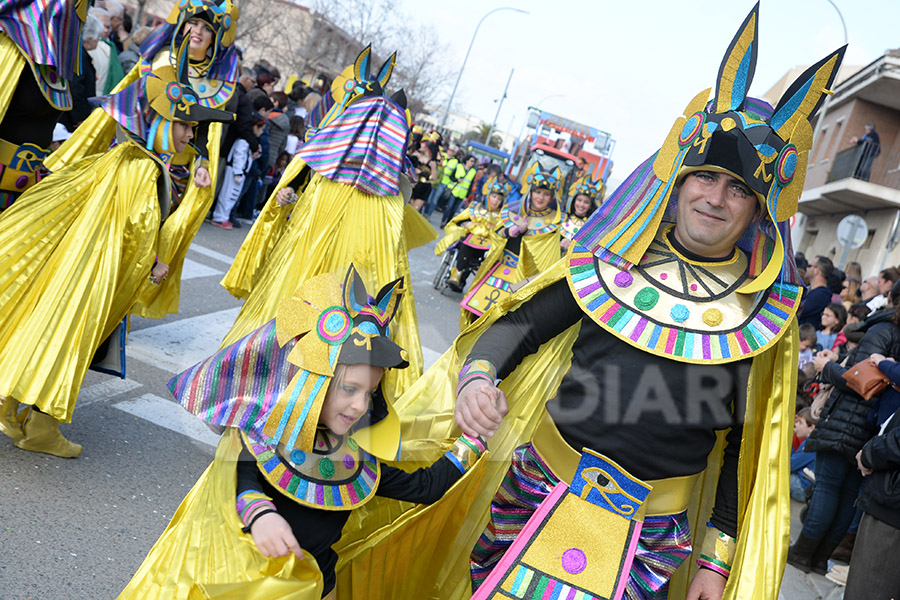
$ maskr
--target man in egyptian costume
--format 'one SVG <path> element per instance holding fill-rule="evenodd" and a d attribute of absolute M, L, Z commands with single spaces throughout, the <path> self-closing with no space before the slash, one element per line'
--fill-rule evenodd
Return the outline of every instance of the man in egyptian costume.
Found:
<path fill-rule="evenodd" d="M 486 435 L 493 458 L 481 487 L 498 493 L 477 496 L 461 531 L 436 540 L 452 546 L 451 560 L 434 574 L 434 598 L 465 598 L 486 578 L 536 508 L 558 483 L 572 481 L 582 447 L 606 455 L 653 489 L 642 505 L 644 524 L 622 592 L 627 598 L 773 598 L 778 595 L 789 538 L 789 457 L 796 376 L 797 344 L 796 314 L 802 291 L 788 237 L 788 219 L 796 211 L 812 141 L 810 121 L 831 86 L 843 55 L 843 47 L 809 68 L 789 87 L 775 109 L 746 95 L 754 73 L 757 50 L 758 5 L 741 25 L 722 62 L 715 90 L 698 93 L 675 123 L 660 150 L 639 166 L 578 232 L 563 261 L 492 309 L 458 338 L 453 347 L 397 402 L 406 448 L 427 460 L 434 456 L 419 440 L 452 438 L 457 431 L 446 413 L 454 409 L 452 385 L 456 385 L 455 419 L 463 432 Z M 371 551 L 386 535 L 374 526 L 396 518 L 396 507 L 375 503 L 359 514 L 378 535 L 343 538 L 338 579 L 358 574 L 365 566 L 360 546 Z M 573 536 L 591 527 L 577 521 L 566 524 Z M 593 548 L 611 543 L 599 531 Z M 415 572 L 415 561 L 404 561 L 402 572 Z"/>

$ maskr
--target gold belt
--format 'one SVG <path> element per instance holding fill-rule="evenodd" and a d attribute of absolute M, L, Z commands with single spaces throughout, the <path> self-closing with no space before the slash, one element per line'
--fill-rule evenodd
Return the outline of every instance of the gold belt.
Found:
<path fill-rule="evenodd" d="M 536 452 L 558 478 L 568 483 L 574 478 L 581 455 L 564 440 L 550 415 L 545 408 L 532 440 L 532 444 Z M 687 510 L 696 483 L 700 475 L 700 474 L 645 481 L 654 487 L 642 506 L 648 516 L 654 516 L 675 514 Z"/>

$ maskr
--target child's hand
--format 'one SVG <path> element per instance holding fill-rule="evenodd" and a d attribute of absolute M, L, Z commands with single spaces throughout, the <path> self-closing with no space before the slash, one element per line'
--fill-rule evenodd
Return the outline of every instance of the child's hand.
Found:
<path fill-rule="evenodd" d="M 298 558 L 302 559 L 304 555 L 295 536 L 286 520 L 277 511 L 260 516 L 252 525 L 251 532 L 254 542 L 261 553 L 270 558 L 286 556 L 290 551 Z"/>
<path fill-rule="evenodd" d="M 209 187 L 211 184 L 211 180 L 210 175 L 206 167 L 201 166 L 196 169 L 194 176 L 194 183 L 196 187 L 200 188 Z"/>

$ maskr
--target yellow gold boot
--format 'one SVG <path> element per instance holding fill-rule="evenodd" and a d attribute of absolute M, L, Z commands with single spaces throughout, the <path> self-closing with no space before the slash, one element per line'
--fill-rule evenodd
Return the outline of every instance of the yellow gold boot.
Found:
<path fill-rule="evenodd" d="M 447 280 L 447 285 L 454 291 L 459 292 L 463 291 L 460 283 L 461 277 L 461 273 L 457 268 L 453 267 Z"/>
<path fill-rule="evenodd" d="M 18 413 L 19 407 L 19 402 L 12 398 L 6 397 L 0 397 L 0 432 L 9 437 L 15 442 L 21 439 L 23 435 L 21 418 Z"/>
<path fill-rule="evenodd" d="M 82 449 L 80 445 L 71 442 L 64 438 L 59 430 L 59 422 L 51 416 L 33 409 L 31 409 L 22 427 L 24 436 L 14 444 L 21 449 L 36 452 L 45 453 L 64 458 L 74 458 L 80 456 Z"/>

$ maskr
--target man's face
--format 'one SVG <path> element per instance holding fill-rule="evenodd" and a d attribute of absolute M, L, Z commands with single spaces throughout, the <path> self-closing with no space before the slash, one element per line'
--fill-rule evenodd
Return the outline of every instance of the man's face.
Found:
<path fill-rule="evenodd" d="M 736 243 L 757 213 L 757 198 L 745 183 L 733 175 L 709 171 L 698 171 L 687 175 L 681 183 L 679 189 L 675 230 L 675 237 L 685 248 L 698 255 L 710 258 L 726 257 L 732 253 Z"/>
<path fill-rule="evenodd" d="M 586 162 L 584 158 L 579 158 L 576 164 L 577 164 L 577 169 L 580 173 L 584 171 L 586 166 Z"/>
<path fill-rule="evenodd" d="M 466 169 L 469 169 L 474 167 L 476 163 L 476 160 L 473 156 L 466 161 L 465 165 Z"/>
<path fill-rule="evenodd" d="M 110 19 L 108 15 L 100 13 L 95 15 L 100 21 L 104 27 L 102 34 L 103 37 L 108 37 L 110 32 Z"/>

